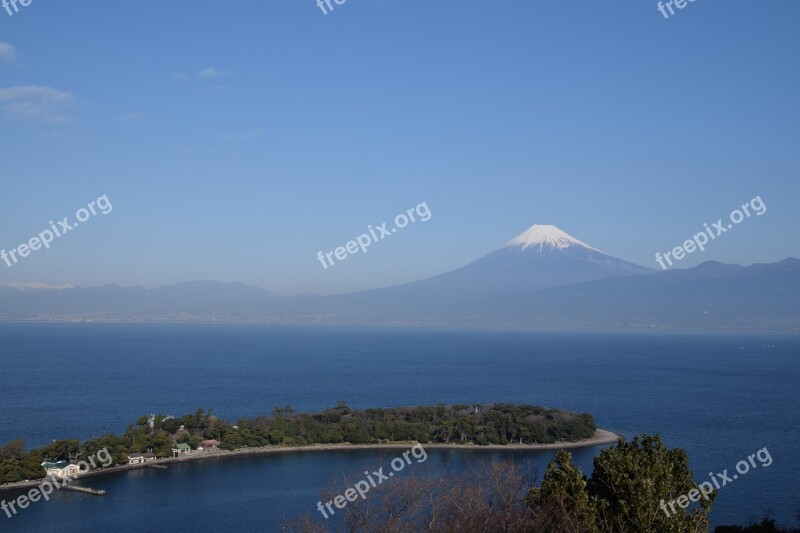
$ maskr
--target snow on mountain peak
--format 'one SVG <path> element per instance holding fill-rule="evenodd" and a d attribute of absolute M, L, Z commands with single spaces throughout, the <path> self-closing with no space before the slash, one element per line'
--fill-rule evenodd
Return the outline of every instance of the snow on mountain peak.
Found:
<path fill-rule="evenodd" d="M 545 248 L 564 249 L 574 246 L 579 246 L 602 253 L 598 250 L 576 239 L 557 227 L 552 225 L 537 225 L 532 226 L 528 229 L 507 243 L 506 247 L 519 247 L 523 250 L 532 247 L 537 247 L 540 252 Z"/>

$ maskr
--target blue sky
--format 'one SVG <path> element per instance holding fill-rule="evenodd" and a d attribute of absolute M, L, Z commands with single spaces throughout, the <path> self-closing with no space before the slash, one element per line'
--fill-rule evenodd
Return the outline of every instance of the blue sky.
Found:
<path fill-rule="evenodd" d="M 114 207 L 9 268 L 0 262 L 0 281 L 157 286 L 187 280 L 241 281 L 281 293 L 331 293 L 390 285 L 452 270 L 500 246 L 534 223 L 555 224 L 579 239 L 616 256 L 656 269 L 654 253 L 669 250 L 758 194 L 769 209 L 679 263 L 682 269 L 709 260 L 750 264 L 800 256 L 798 196 L 800 163 L 800 36 L 795 27 L 800 8 L 796 2 L 696 1 L 666 21 L 650 0 L 608 2 L 349 0 L 324 16 L 313 0 L 128 2 L 33 2 L 12 16 L 0 12 L 0 122 L 0 248 L 12 249 L 104 193 Z M 423 201 L 433 216 L 324 271 L 315 253 L 330 250 Z"/>

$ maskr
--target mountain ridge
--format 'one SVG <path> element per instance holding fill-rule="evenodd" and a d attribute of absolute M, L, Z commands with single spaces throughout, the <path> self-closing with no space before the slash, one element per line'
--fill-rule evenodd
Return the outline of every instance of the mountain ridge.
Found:
<path fill-rule="evenodd" d="M 800 260 L 790 257 L 775 263 L 761 263 L 745 266 L 709 261 L 688 269 L 653 270 L 610 256 L 551 225 L 533 225 L 497 249 L 457 269 L 417 281 L 389 287 L 329 296 L 301 295 L 282 298 L 261 288 L 236 282 L 190 281 L 150 289 L 112 285 L 97 287 L 51 286 L 34 283 L 0 284 L 0 320 L 49 320 L 56 318 L 133 321 L 174 321 L 189 320 L 353 324 L 508 325 L 538 327 L 680 327 L 800 330 Z"/>

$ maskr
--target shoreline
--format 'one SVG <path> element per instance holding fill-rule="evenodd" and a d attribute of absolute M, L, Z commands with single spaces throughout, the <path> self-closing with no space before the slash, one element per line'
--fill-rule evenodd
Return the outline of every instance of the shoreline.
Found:
<path fill-rule="evenodd" d="M 44 318 L 25 319 L 15 318 L 0 318 L 0 324 L 119 324 L 142 325 L 217 325 L 260 326 L 329 327 L 333 328 L 344 327 L 356 327 L 402 329 L 422 329 L 456 331 L 513 332 L 542 332 L 565 333 L 585 332 L 614 333 L 638 333 L 646 331 L 657 333 L 669 332 L 679 334 L 715 333 L 722 334 L 781 334 L 798 335 L 800 328 L 795 327 L 774 329 L 760 328 L 724 327 L 709 328 L 685 326 L 652 325 L 648 324 L 636 325 L 596 325 L 592 326 L 527 324 L 519 323 L 495 324 L 480 324 L 420 323 L 402 322 L 299 322 L 294 320 L 278 321 L 244 320 L 213 320 L 191 319 L 180 320 L 72 318 L 59 317 L 50 319 Z"/>
<path fill-rule="evenodd" d="M 142 468 L 147 468 L 151 465 L 164 465 L 224 458 L 267 455 L 279 453 L 296 453 L 320 451 L 381 450 L 406 449 L 419 443 L 414 441 L 383 444 L 317 444 L 301 446 L 270 446 L 251 448 L 241 448 L 233 451 L 219 450 L 188 453 L 180 457 L 161 458 L 145 464 L 121 465 L 90 471 L 75 478 L 70 484 L 94 477 L 116 474 Z M 488 445 L 431 443 L 422 445 L 425 450 L 436 449 L 504 451 L 534 451 L 585 448 L 616 443 L 622 436 L 598 427 L 594 436 L 580 441 L 533 444 Z M 0 485 L 0 492 L 38 487 L 46 478 L 36 480 L 24 481 Z"/>

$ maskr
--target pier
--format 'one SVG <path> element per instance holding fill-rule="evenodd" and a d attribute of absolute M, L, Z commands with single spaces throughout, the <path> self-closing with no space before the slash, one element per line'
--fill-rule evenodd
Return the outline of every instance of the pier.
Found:
<path fill-rule="evenodd" d="M 102 496 L 106 494 L 106 491 L 101 489 L 95 489 L 87 487 L 71 485 L 72 484 L 68 484 L 61 487 L 65 489 L 82 493 L 87 494 L 98 496 Z"/>

